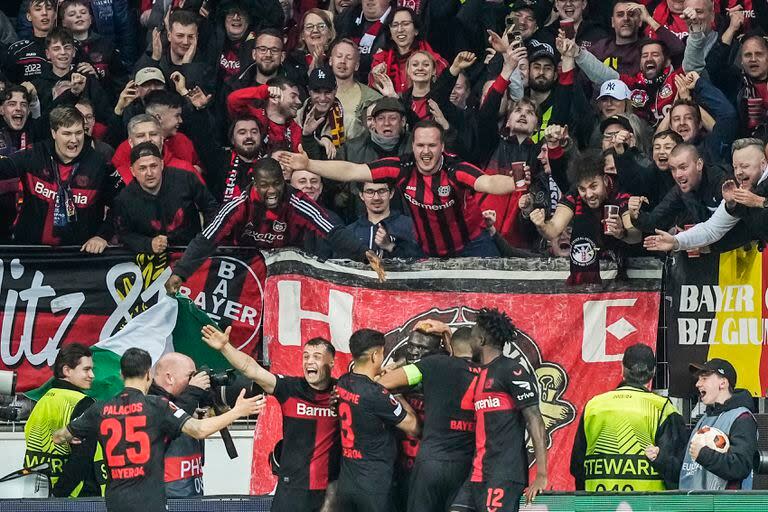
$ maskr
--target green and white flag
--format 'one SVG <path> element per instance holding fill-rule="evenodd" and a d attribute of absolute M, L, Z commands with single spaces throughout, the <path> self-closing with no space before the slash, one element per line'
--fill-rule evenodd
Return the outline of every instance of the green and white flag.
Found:
<path fill-rule="evenodd" d="M 162 295 L 158 303 L 131 319 L 119 332 L 98 342 L 90 347 L 93 353 L 94 379 L 91 389 L 85 393 L 98 400 L 110 399 L 123 389 L 123 383 L 120 373 L 120 360 L 125 351 L 132 347 L 142 348 L 151 354 L 153 365 L 165 353 L 175 351 L 185 354 L 192 358 L 198 368 L 205 366 L 213 370 L 219 370 L 231 367 L 225 358 L 202 341 L 201 334 L 202 327 L 208 324 L 217 325 L 205 312 L 201 310 L 190 300 L 180 295 L 173 297 Z M 51 386 L 52 379 L 40 387 L 26 392 L 26 396 L 37 401 Z"/>

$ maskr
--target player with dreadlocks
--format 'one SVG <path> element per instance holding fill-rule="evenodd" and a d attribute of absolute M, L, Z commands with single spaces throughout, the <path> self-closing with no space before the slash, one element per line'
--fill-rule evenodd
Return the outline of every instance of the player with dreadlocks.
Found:
<path fill-rule="evenodd" d="M 471 332 L 480 348 L 481 371 L 474 386 L 474 405 L 476 420 L 474 461 L 470 478 L 450 510 L 493 510 L 497 512 L 519 511 L 520 498 L 528 482 L 528 457 L 525 438 L 525 428 L 532 438 L 537 468 L 536 480 L 525 490 L 526 501 L 531 502 L 547 486 L 547 454 L 545 428 L 538 406 L 539 402 L 535 375 L 531 367 L 503 355 L 506 343 L 514 343 L 517 337 L 517 329 L 506 314 L 495 309 L 480 309 Z"/>

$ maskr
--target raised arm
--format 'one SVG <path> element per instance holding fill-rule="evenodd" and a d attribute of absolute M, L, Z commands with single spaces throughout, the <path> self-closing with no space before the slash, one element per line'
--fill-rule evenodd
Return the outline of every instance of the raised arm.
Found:
<path fill-rule="evenodd" d="M 573 217 L 573 211 L 565 205 L 559 204 L 550 220 L 546 221 L 544 210 L 540 208 L 531 212 L 530 219 L 534 224 L 541 235 L 548 240 L 552 240 L 561 234 L 569 224 Z"/>
<path fill-rule="evenodd" d="M 352 181 L 359 182 L 368 182 L 372 181 L 371 171 L 368 165 L 364 164 L 358 164 L 336 160 L 329 161 L 313 160 L 309 159 L 307 154 L 301 146 L 298 153 L 292 153 L 284 151 L 278 151 L 273 155 L 280 163 L 284 170 L 291 172 L 305 170 L 316 174 L 324 178 L 344 182 Z"/>
<path fill-rule="evenodd" d="M 510 194 L 516 190 L 516 184 L 514 178 L 504 175 L 484 175 L 477 178 L 474 188 L 476 192 L 497 195 L 503 195 Z"/>
<path fill-rule="evenodd" d="M 236 420 L 242 417 L 260 414 L 266 406 L 266 398 L 262 395 L 255 396 L 251 398 L 245 398 L 245 390 L 242 390 L 238 398 L 234 408 L 220 415 L 199 420 L 194 418 L 187 420 L 182 427 L 182 432 L 196 439 L 204 439 L 233 423 Z"/>
<path fill-rule="evenodd" d="M 211 325 L 207 325 L 202 328 L 201 332 L 203 341 L 212 348 L 219 351 L 235 369 L 239 371 L 245 376 L 258 384 L 266 393 L 273 394 L 277 380 L 276 376 L 260 366 L 256 360 L 231 345 L 229 341 L 229 336 L 232 328 L 228 326 L 224 332 Z"/>

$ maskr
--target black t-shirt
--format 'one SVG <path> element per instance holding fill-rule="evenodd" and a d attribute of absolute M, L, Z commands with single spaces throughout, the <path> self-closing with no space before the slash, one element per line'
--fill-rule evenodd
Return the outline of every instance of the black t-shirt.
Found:
<path fill-rule="evenodd" d="M 468 360 L 441 354 L 427 356 L 415 364 L 422 374 L 422 383 L 425 400 L 425 413 L 419 457 L 425 460 L 470 461 L 474 452 L 475 432 L 474 387 L 481 370 Z"/>
<path fill-rule="evenodd" d="M 313 389 L 303 377 L 285 377 L 278 374 L 273 394 L 280 404 L 283 417 L 283 447 L 280 459 L 279 481 L 281 485 L 308 490 L 325 490 L 328 484 L 338 478 L 340 453 L 339 422 L 338 418 L 330 405 L 330 393 L 334 380 L 328 390 L 320 391 Z"/>
<path fill-rule="evenodd" d="M 400 403 L 383 387 L 363 374 L 348 373 L 340 377 L 336 387 L 339 399 L 338 411 L 341 427 L 342 460 L 339 481 L 339 492 L 366 494 L 388 494 L 391 485 L 393 468 L 397 453 L 395 436 L 392 428 L 406 418 L 407 413 Z"/>
<path fill-rule="evenodd" d="M 87 438 L 95 435 L 104 449 L 109 479 L 106 490 L 107 509 L 111 512 L 166 512 L 166 501 L 164 483 L 164 456 L 168 441 L 178 436 L 185 422 L 190 419 L 189 415 L 164 398 L 145 395 L 137 389 L 127 387 L 117 397 L 105 402 L 97 402 L 83 414 L 71 422 L 68 428 L 76 437 Z"/>
<path fill-rule="evenodd" d="M 510 481 L 527 485 L 528 481 L 528 461 L 525 438 L 525 423 L 521 410 L 527 407 L 538 405 L 539 401 L 535 377 L 517 361 L 500 355 L 489 364 L 480 367 L 481 371 L 474 391 L 474 404 L 476 419 L 475 452 L 471 481 L 478 482 Z"/>

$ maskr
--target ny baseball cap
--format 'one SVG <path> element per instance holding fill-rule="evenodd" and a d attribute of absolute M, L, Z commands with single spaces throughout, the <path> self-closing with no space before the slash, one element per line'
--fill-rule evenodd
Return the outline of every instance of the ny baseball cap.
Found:
<path fill-rule="evenodd" d="M 389 97 L 383 97 L 377 101 L 371 115 L 375 118 L 379 113 L 389 111 L 393 112 L 397 112 L 401 114 L 405 114 L 405 110 L 401 102 L 397 98 Z"/>
<path fill-rule="evenodd" d="M 631 93 L 627 85 L 622 80 L 616 79 L 612 79 L 604 82 L 601 86 L 598 99 L 605 97 L 611 97 L 620 100 L 626 100 L 630 98 Z"/>
<path fill-rule="evenodd" d="M 134 80 L 137 85 L 142 85 L 150 81 L 155 80 L 162 82 L 164 85 L 166 82 L 165 77 L 160 69 L 153 67 L 145 67 L 137 71 L 135 75 Z"/>
<path fill-rule="evenodd" d="M 690 363 L 689 368 L 690 372 L 696 376 L 703 374 L 715 373 L 727 379 L 732 389 L 735 388 L 737 380 L 737 374 L 735 369 L 732 364 L 725 360 L 717 358 L 714 358 L 702 364 L 698 363 Z"/>
<path fill-rule="evenodd" d="M 311 71 L 308 80 L 308 89 L 316 91 L 319 90 L 327 90 L 331 91 L 337 89 L 337 81 L 332 71 L 326 67 L 317 67 Z"/>

